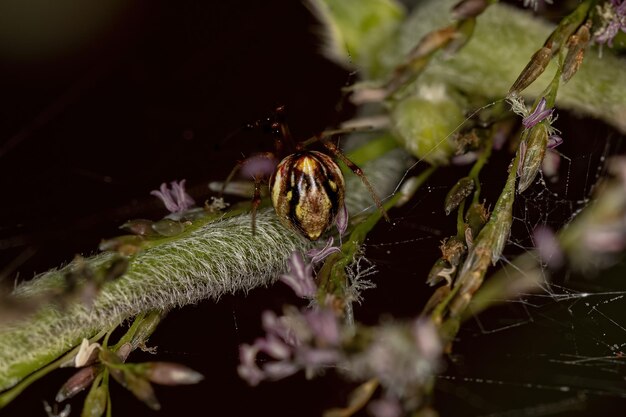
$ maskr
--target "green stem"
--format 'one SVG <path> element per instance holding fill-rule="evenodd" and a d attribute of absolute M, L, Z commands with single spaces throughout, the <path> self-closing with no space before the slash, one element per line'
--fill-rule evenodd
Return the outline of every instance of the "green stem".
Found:
<path fill-rule="evenodd" d="M 91 305 L 71 304 L 62 310 L 48 304 L 18 323 L 0 324 L 0 390 L 7 390 L 19 384 L 19 392 L 32 382 L 58 366 L 57 362 L 49 363 L 67 351 L 67 346 L 75 346 L 84 338 L 112 328 L 134 316 L 152 311 L 167 311 L 173 307 L 196 303 L 207 298 L 217 299 L 223 294 L 249 290 L 272 283 L 284 271 L 290 254 L 295 250 L 303 252 L 311 248 L 312 244 L 283 226 L 271 210 L 261 210 L 257 217 L 257 233 L 252 237 L 250 217 L 246 214 L 199 220 L 179 235 L 151 242 L 151 246 L 130 257 L 128 269 L 123 276 L 103 286 Z M 390 194 L 406 170 L 402 162 L 407 155 L 397 149 L 379 157 L 363 167 L 368 173 L 368 178 L 382 195 Z M 72 263 L 63 268 L 45 273 L 38 277 L 17 287 L 14 296 L 23 299 L 63 288 L 64 276 L 77 265 Z M 361 211 L 372 203 L 366 191 L 361 189 L 360 179 L 354 175 L 346 177 L 347 187 L 346 203 L 352 212 Z M 116 254 L 103 253 L 83 260 L 94 271 L 105 268 Z M 12 390 L 4 393 L 0 405 L 4 405 L 18 393 Z M 136 340 L 141 331 L 133 327 Z M 152 324 L 158 323 L 158 317 L 154 316 Z M 142 326 L 151 327 L 146 321 Z"/>
<path fill-rule="evenodd" d="M 52 371 L 57 369 L 72 359 L 79 352 L 79 346 L 77 346 L 64 355 L 40 369 L 30 374 L 19 383 L 9 390 L 0 394 L 0 410 L 14 399 L 29 386 Z M 106 331 L 102 331 L 88 340 L 94 342 L 102 338 L 107 333 Z"/>
<path fill-rule="evenodd" d="M 479 179 L 479 175 L 481 171 L 484 166 L 488 161 L 492 153 L 493 143 L 493 133 L 491 133 L 484 144 L 483 149 L 478 159 L 474 164 L 468 176 L 473 179 L 474 183 L 475 189 L 472 202 L 475 204 L 480 202 L 479 201 L 481 189 L 481 184 Z"/>

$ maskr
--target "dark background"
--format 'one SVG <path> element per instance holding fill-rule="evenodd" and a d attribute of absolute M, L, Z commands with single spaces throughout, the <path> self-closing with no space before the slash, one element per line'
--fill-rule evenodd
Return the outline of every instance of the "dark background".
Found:
<path fill-rule="evenodd" d="M 316 23 L 302 4 L 290 0 L 209 2 L 190 1 L 110 1 L 88 13 L 69 0 L 58 3 L 58 16 L 42 7 L 35 13 L 14 0 L 0 17 L 0 113 L 0 255 L 1 275 L 8 284 L 71 260 L 76 253 L 94 254 L 100 239 L 121 234 L 117 226 L 132 218 L 158 219 L 166 213 L 158 200 L 148 194 L 163 182 L 184 179 L 197 203 L 210 197 L 206 183 L 224 178 L 237 160 L 254 151 L 271 149 L 271 140 L 266 136 L 238 130 L 244 123 L 264 117 L 277 105 L 286 105 L 290 127 L 297 138 L 306 138 L 340 119 L 341 88 L 353 79 L 349 73 L 322 58 L 314 31 Z M 598 412 L 620 415 L 614 408 L 625 404 L 616 392 L 624 387 L 620 372 L 608 375 L 595 368 L 581 370 L 549 360 L 573 350 L 571 338 L 588 342 L 586 355 L 607 355 L 607 337 L 597 335 L 605 324 L 572 316 L 569 304 L 552 302 L 527 314 L 512 303 L 483 316 L 484 324 L 496 329 L 511 323 L 528 323 L 515 332 L 486 333 L 470 322 L 462 331 L 445 374 L 454 379 L 440 379 L 434 403 L 445 415 L 515 415 L 516 410 L 553 405 L 552 411 L 538 415 L 589 415 Z M 288 289 L 278 286 L 172 311 L 149 342 L 158 348 L 157 359 L 180 362 L 200 371 L 207 379 L 194 387 L 155 388 L 164 409 L 157 415 L 234 415 L 318 416 L 327 408 L 344 404 L 352 385 L 332 373 L 309 382 L 301 375 L 251 389 L 236 376 L 238 345 L 261 335 L 260 315 L 263 310 L 298 302 Z M 404 209 L 391 212 L 396 225 L 381 224 L 368 239 L 367 254 L 381 272 L 373 278 L 379 288 L 365 292 L 366 304 L 355 312 L 361 321 L 372 324 L 387 315 L 404 319 L 418 314 L 431 290 L 422 282 L 437 255 L 438 240 L 454 232 L 454 222 L 442 215 L 441 205 L 446 192 L 466 168 L 452 168 L 437 176 Z M 561 151 L 576 156 L 568 170 L 569 202 L 585 198 L 595 178 L 595 165 L 606 152 L 605 139 L 618 136 L 602 125 L 561 113 L 559 124 L 570 133 Z M 71 371 L 61 370 L 39 381 L 0 414 L 44 416 L 42 400 L 51 400 Z M 156 415 L 112 382 L 114 416 Z M 493 202 L 502 183 L 509 158 L 496 156 L 483 175 L 486 197 Z M 547 219 L 548 206 L 529 214 L 527 202 L 517 214 L 522 218 L 558 225 L 571 216 L 572 208 L 563 208 L 558 199 L 543 199 L 563 212 Z M 619 278 L 604 283 L 570 280 L 567 288 L 624 289 Z M 519 221 L 513 240 L 521 246 L 530 246 L 530 236 Z M 132 361 L 155 360 L 141 351 L 130 356 Z M 71 403 L 77 416 L 83 396 Z M 618 302 L 611 317 L 620 320 Z M 572 388 L 567 392 L 559 391 L 560 385 Z M 30 17 L 17 25 L 23 13 Z M 557 193 L 566 185 L 556 184 Z"/>

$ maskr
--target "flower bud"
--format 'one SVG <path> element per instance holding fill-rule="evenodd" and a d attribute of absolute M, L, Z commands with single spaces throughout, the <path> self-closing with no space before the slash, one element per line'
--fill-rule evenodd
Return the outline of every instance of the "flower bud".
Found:
<path fill-rule="evenodd" d="M 475 17 L 479 15 L 488 7 L 490 2 L 487 0 L 462 0 L 452 7 L 452 14 L 455 19 L 465 19 Z"/>
<path fill-rule="evenodd" d="M 204 379 L 203 375 L 185 366 L 176 363 L 164 362 L 154 362 L 146 364 L 145 375 L 150 382 L 162 385 L 179 385 L 194 384 L 199 382 Z"/>
<path fill-rule="evenodd" d="M 551 48 L 544 46 L 536 52 L 531 58 L 529 62 L 519 75 L 517 79 L 511 87 L 508 93 L 509 96 L 519 93 L 535 81 L 543 72 L 546 68 L 552 57 L 552 52 Z"/>
<path fill-rule="evenodd" d="M 482 203 L 473 203 L 468 209 L 466 213 L 466 222 L 468 226 L 471 231 L 471 236 L 476 237 L 482 229 L 486 223 L 489 217 L 489 213 Z"/>
<path fill-rule="evenodd" d="M 163 236 L 169 237 L 176 236 L 183 232 L 185 227 L 183 223 L 169 219 L 163 219 L 153 224 L 152 227 L 155 232 Z"/>
<path fill-rule="evenodd" d="M 589 44 L 591 35 L 590 34 L 589 28 L 586 23 L 585 25 L 581 26 L 575 34 L 569 37 L 567 42 L 568 50 L 563 66 L 562 77 L 563 81 L 566 82 L 575 74 L 582 63 L 584 56 L 585 50 Z"/>
<path fill-rule="evenodd" d="M 142 219 L 134 219 L 136 220 L 131 220 L 121 225 L 120 228 L 121 229 L 136 235 L 143 236 L 153 236 L 157 234 L 152 228 L 154 222 L 150 220 Z"/>
<path fill-rule="evenodd" d="M 525 139 L 526 147 L 523 157 L 520 161 L 518 192 L 522 193 L 532 184 L 541 166 L 545 154 L 548 141 L 548 133 L 545 124 L 541 123 L 529 130 Z"/>
<path fill-rule="evenodd" d="M 469 177 L 464 177 L 459 180 L 450 190 L 446 196 L 444 206 L 446 214 L 447 216 L 452 212 L 473 192 L 474 188 L 474 180 Z"/>
<path fill-rule="evenodd" d="M 65 382 L 58 392 L 54 400 L 59 403 L 71 398 L 92 384 L 96 376 L 100 371 L 99 367 L 93 365 L 82 369 L 77 372 Z"/>
<path fill-rule="evenodd" d="M 464 243 L 455 236 L 444 240 L 441 245 L 440 249 L 442 253 L 442 259 L 446 260 L 450 265 L 455 266 L 459 265 L 461 258 L 464 254 L 466 250 Z"/>
<path fill-rule="evenodd" d="M 107 402 L 108 396 L 108 390 L 106 386 L 101 385 L 90 390 L 86 398 L 84 403 L 82 412 L 80 417 L 101 417 L 104 413 L 106 409 Z"/>

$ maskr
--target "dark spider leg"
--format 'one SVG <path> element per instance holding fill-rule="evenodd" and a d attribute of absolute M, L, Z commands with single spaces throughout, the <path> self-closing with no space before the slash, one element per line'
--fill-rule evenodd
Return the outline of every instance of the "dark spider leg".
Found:
<path fill-rule="evenodd" d="M 223 183 L 221 189 L 219 193 L 219 197 L 222 197 L 226 187 L 233 179 L 242 167 L 250 158 L 246 158 L 246 159 L 237 162 L 237 163 L 227 177 Z M 275 159 L 275 156 L 273 152 L 264 152 L 256 154 L 251 158 L 258 157 L 264 157 L 268 159 Z M 268 175 L 272 173 L 269 171 Z"/>
<path fill-rule="evenodd" d="M 240 160 L 242 161 L 238 161 L 222 184 L 222 186 L 218 195 L 221 198 L 223 195 L 226 187 L 233 179 L 243 164 L 244 164 L 245 160 Z"/>
<path fill-rule="evenodd" d="M 258 207 L 261 201 L 261 179 L 258 177 L 254 177 L 254 185 L 255 185 L 251 211 L 252 229 L 252 235 L 254 236 L 256 232 L 256 216 Z"/>
<path fill-rule="evenodd" d="M 351 127 L 334 129 L 330 130 L 326 130 L 313 137 L 301 142 L 296 145 L 296 149 L 299 150 L 303 149 L 312 144 L 319 141 L 323 143 L 323 144 L 327 143 L 327 139 L 331 137 L 336 135 L 353 133 L 358 132 L 366 132 L 373 131 L 375 128 L 368 126 L 359 126 L 357 127 Z"/>
<path fill-rule="evenodd" d="M 390 222 L 390 219 L 382 204 L 382 202 L 371 184 L 360 167 L 359 167 L 349 159 L 338 149 L 336 145 L 323 138 L 320 138 L 321 143 L 336 157 L 341 160 L 344 164 L 350 168 L 355 175 L 359 176 L 361 180 L 368 190 L 376 205 L 387 222 Z"/>

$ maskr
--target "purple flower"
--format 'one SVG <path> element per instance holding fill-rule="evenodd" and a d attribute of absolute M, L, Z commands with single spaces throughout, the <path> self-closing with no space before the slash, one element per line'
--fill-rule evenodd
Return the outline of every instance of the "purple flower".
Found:
<path fill-rule="evenodd" d="M 240 364 L 237 368 L 239 376 L 246 381 L 249 385 L 254 386 L 258 385 L 261 381 L 265 379 L 265 374 L 256 364 L 256 357 L 259 351 L 258 347 L 245 344 L 240 346 L 239 353 Z"/>
<path fill-rule="evenodd" d="M 563 263 L 564 257 L 558 241 L 553 231 L 549 227 L 539 226 L 533 230 L 533 238 L 535 245 L 540 257 L 546 264 L 552 268 L 559 268 Z"/>
<path fill-rule="evenodd" d="M 432 321 L 424 318 L 418 318 L 413 324 L 412 330 L 414 339 L 420 353 L 428 362 L 436 362 L 439 358 L 443 351 L 443 346 L 439 335 L 437 329 Z"/>
<path fill-rule="evenodd" d="M 305 312 L 303 315 L 315 339 L 319 345 L 338 345 L 340 341 L 340 332 L 338 320 L 334 312 L 329 309 L 314 309 Z"/>
<path fill-rule="evenodd" d="M 607 44 L 611 48 L 613 40 L 620 30 L 626 33 L 626 1 L 622 0 L 611 0 L 611 2 L 606 2 L 601 6 L 597 6 L 598 14 L 601 22 L 601 26 L 594 34 L 594 39 L 597 44 Z"/>
<path fill-rule="evenodd" d="M 560 165 L 561 158 L 558 152 L 552 150 L 548 148 L 544 156 L 541 166 L 542 171 L 544 176 L 550 180 L 551 182 L 555 182 L 558 178 L 558 174 Z"/>
<path fill-rule="evenodd" d="M 195 202 L 185 191 L 185 178 L 179 182 L 174 181 L 170 182 L 171 190 L 166 183 L 162 183 L 159 190 L 154 190 L 149 193 L 159 198 L 160 198 L 167 210 L 173 213 L 178 213 L 186 210 L 193 206 Z"/>
<path fill-rule="evenodd" d="M 527 129 L 529 129 L 533 127 L 542 121 L 549 118 L 553 114 L 554 108 L 546 109 L 547 101 L 543 96 L 533 112 L 524 117 L 522 121 L 523 126 Z"/>
<path fill-rule="evenodd" d="M 311 258 L 311 263 L 313 264 L 321 262 L 324 259 L 334 253 L 341 252 L 341 250 L 339 247 L 333 246 L 334 240 L 332 236 L 331 236 L 324 247 L 320 249 L 316 248 L 311 249 L 306 252 L 306 255 Z"/>
<path fill-rule="evenodd" d="M 305 298 L 311 298 L 315 296 L 317 290 L 317 286 L 313 277 L 313 269 L 311 264 L 306 264 L 298 251 L 294 251 L 289 259 L 290 273 L 281 275 L 279 279 L 290 287 L 299 296 Z"/>
<path fill-rule="evenodd" d="M 349 220 L 347 208 L 345 204 L 343 204 L 339 211 L 335 220 L 335 222 L 340 238 L 341 238 L 347 229 L 348 223 L 348 218 Z"/>
<path fill-rule="evenodd" d="M 626 246 L 626 237 L 622 226 L 615 224 L 610 224 L 604 225 L 591 226 L 585 229 L 582 239 L 583 243 L 587 249 L 593 253 L 615 253 L 623 251 Z"/>
<path fill-rule="evenodd" d="M 391 397 L 389 396 L 384 398 L 372 401 L 368 407 L 369 413 L 375 417 L 398 417 L 402 416 L 403 411 L 400 403 L 397 398 Z"/>
<path fill-rule="evenodd" d="M 314 370 L 327 366 L 334 365 L 340 360 L 341 354 L 338 348 L 339 338 L 339 326 L 338 319 L 331 310 L 309 310 L 302 312 L 294 308 L 286 309 L 285 315 L 280 317 L 270 311 L 263 312 L 263 326 L 266 332 L 266 337 L 256 339 L 253 345 L 241 345 L 240 350 L 240 363 L 238 370 L 239 376 L 253 386 L 266 379 L 273 380 L 284 378 L 293 374 L 301 369 Z M 267 355 L 270 360 L 265 361 L 260 367 L 257 362 L 259 352 Z"/>
<path fill-rule="evenodd" d="M 451 162 L 455 165 L 461 166 L 470 164 L 477 160 L 479 155 L 477 152 L 472 151 L 459 155 L 453 156 L 451 160 Z"/>
<path fill-rule="evenodd" d="M 553 134 L 549 136 L 547 146 L 548 149 L 553 149 L 563 143 L 563 139 L 559 136 L 555 134 Z"/>

